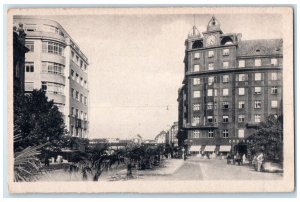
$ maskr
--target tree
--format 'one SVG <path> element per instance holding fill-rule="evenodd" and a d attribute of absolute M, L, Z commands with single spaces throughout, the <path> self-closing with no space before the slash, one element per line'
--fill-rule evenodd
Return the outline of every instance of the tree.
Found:
<path fill-rule="evenodd" d="M 60 139 L 65 133 L 65 127 L 63 118 L 62 114 L 54 104 L 53 101 L 48 101 L 44 91 L 42 90 L 34 90 L 32 93 L 24 95 L 22 94 L 14 94 L 14 137 L 18 137 L 17 141 L 14 142 L 14 151 L 18 152 L 30 146 L 30 147 L 41 145 L 48 142 L 48 147 L 55 147 Z"/>
<path fill-rule="evenodd" d="M 250 149 L 251 151 L 256 153 L 260 151 L 263 151 L 267 159 L 278 160 L 282 162 L 283 158 L 283 126 L 282 117 L 280 117 L 276 118 L 275 116 L 271 115 L 266 118 L 266 121 L 261 123 L 258 128 L 256 132 L 249 137 L 252 141 L 250 145 Z"/>

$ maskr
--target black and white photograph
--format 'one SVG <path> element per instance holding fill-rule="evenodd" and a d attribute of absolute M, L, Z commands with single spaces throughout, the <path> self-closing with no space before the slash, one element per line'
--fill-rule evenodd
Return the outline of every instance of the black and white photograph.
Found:
<path fill-rule="evenodd" d="M 9 157 L 9 190 L 13 193 L 55 193 L 59 192 L 108 193 L 122 193 L 126 192 L 145 193 L 258 192 L 290 192 L 294 190 L 294 164 L 293 41 L 293 9 L 286 7 L 229 7 L 210 8 L 72 8 L 10 9 L 8 13 L 8 100 L 9 116 L 8 121 Z"/>

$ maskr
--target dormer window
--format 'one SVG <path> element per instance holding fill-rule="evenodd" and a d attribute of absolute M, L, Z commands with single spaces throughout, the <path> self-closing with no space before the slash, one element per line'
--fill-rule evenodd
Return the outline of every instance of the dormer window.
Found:
<path fill-rule="evenodd" d="M 201 53 L 197 52 L 195 53 L 194 54 L 194 59 L 199 59 L 200 58 L 200 54 Z"/>
<path fill-rule="evenodd" d="M 223 56 L 228 56 L 229 54 L 229 49 L 223 49 Z"/>
<path fill-rule="evenodd" d="M 214 57 L 214 51 L 208 51 L 208 56 L 209 58 Z"/>

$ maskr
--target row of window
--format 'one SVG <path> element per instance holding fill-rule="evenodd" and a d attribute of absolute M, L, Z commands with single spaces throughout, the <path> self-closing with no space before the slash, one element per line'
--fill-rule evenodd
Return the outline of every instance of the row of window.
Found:
<path fill-rule="evenodd" d="M 72 96 L 72 97 L 83 104 L 87 106 L 87 101 L 88 103 L 87 98 L 87 97 L 82 94 L 78 94 L 80 93 L 72 88 L 71 90 Z"/>
<path fill-rule="evenodd" d="M 193 67 L 193 72 L 196 72 L 205 70 L 202 66 L 201 68 L 199 64 L 195 64 Z M 208 68 L 206 69 L 210 70 L 214 70 L 215 68 L 215 63 L 211 62 L 209 63 L 208 64 Z M 278 59 L 274 58 L 272 58 L 271 61 L 270 60 L 272 66 L 277 66 L 278 64 Z M 254 66 L 256 67 L 260 67 L 261 65 L 261 59 L 255 59 Z M 222 68 L 225 69 L 229 68 L 229 63 L 228 61 L 224 61 L 222 64 Z M 241 68 L 245 67 L 245 60 L 239 60 L 239 64 L 238 67 Z"/>
<path fill-rule="evenodd" d="M 206 109 L 208 110 L 217 109 L 217 103 L 209 102 L 206 105 Z M 262 106 L 262 101 L 260 100 L 255 100 L 254 103 L 254 108 L 256 109 L 260 109 Z M 229 105 L 229 101 L 223 101 L 222 104 L 222 109 L 229 109 L 230 103 Z M 278 108 L 278 101 L 276 100 L 271 100 L 271 108 Z M 201 105 L 199 104 L 193 104 L 193 111 L 200 111 L 201 109 Z M 245 107 L 245 101 L 239 101 L 238 104 L 238 109 L 244 109 Z"/>
<path fill-rule="evenodd" d="M 81 110 L 79 115 L 79 109 L 76 109 L 73 107 L 72 106 L 71 115 L 79 119 L 81 119 L 87 121 L 88 119 L 87 120 L 88 116 L 87 118 L 87 113 L 82 111 Z"/>
<path fill-rule="evenodd" d="M 87 64 L 81 59 L 80 58 L 77 54 L 74 53 L 74 51 L 71 51 L 71 57 L 72 61 L 76 64 L 84 71 L 88 70 L 87 69 Z"/>
<path fill-rule="evenodd" d="M 223 49 L 222 51 L 222 55 L 225 56 L 229 56 L 230 52 L 229 49 Z M 208 50 L 208 57 L 211 58 L 215 56 L 215 51 L 214 50 L 210 50 L 209 52 Z M 194 59 L 200 59 L 200 53 L 199 52 L 195 52 L 194 55 Z"/>
<path fill-rule="evenodd" d="M 42 81 L 42 88 L 44 91 L 56 94 L 62 94 L 63 96 L 64 92 L 64 85 L 58 83 L 50 82 Z"/>
<path fill-rule="evenodd" d="M 201 130 L 194 130 L 192 133 L 190 138 L 200 138 L 207 137 L 202 133 L 199 131 Z M 229 133 L 228 129 L 224 129 L 222 132 L 222 136 L 223 138 L 227 138 L 229 137 Z M 243 129 L 238 129 L 238 137 L 240 138 L 244 138 L 244 134 L 245 130 Z M 208 130 L 207 134 L 208 134 L 207 138 L 214 138 L 214 130 L 210 129 L 212 130 Z"/>
<path fill-rule="evenodd" d="M 212 96 L 218 96 L 218 90 L 216 89 L 208 89 L 207 91 L 207 95 L 205 95 L 209 97 Z M 262 88 L 261 86 L 257 86 L 255 87 L 254 88 L 254 94 L 258 95 L 262 93 Z M 201 96 L 201 91 L 199 90 L 194 90 L 193 93 L 193 98 L 200 98 Z M 241 96 L 245 95 L 245 88 L 243 87 L 237 88 L 238 90 L 237 94 Z M 221 92 L 222 92 L 222 96 L 229 96 L 229 89 L 227 88 L 223 88 Z M 273 86 L 272 88 L 271 86 L 271 94 L 276 95 L 278 92 L 278 88 L 277 86 Z"/>
<path fill-rule="evenodd" d="M 46 73 L 44 72 L 55 74 L 64 75 L 64 68 L 65 66 L 61 64 L 52 62 L 42 62 L 42 72 Z"/>
<path fill-rule="evenodd" d="M 206 116 L 208 117 L 204 117 L 204 123 L 218 123 L 217 116 Z M 194 118 L 193 116 L 192 125 L 195 126 L 200 125 L 200 118 L 199 116 L 195 116 Z M 263 120 L 261 120 L 262 115 L 258 114 L 255 114 L 254 117 L 254 121 L 255 123 L 259 123 Z M 245 115 L 241 114 L 242 115 L 238 115 L 238 123 L 244 123 L 245 121 Z M 229 116 L 227 115 L 223 115 L 222 118 L 222 123 L 229 123 Z"/>
<path fill-rule="evenodd" d="M 60 43 L 56 42 L 48 41 L 46 41 L 42 43 L 42 51 L 45 52 L 59 55 L 63 56 L 64 54 L 64 45 Z"/>
<path fill-rule="evenodd" d="M 79 74 L 74 72 L 74 70 L 71 70 L 71 78 L 83 87 L 87 88 L 85 89 L 89 88 L 87 86 L 87 81 L 82 78 L 84 77 L 80 77 Z"/>
<path fill-rule="evenodd" d="M 80 128 L 76 128 L 72 125 L 71 124 L 70 133 L 72 135 L 73 137 L 73 135 L 78 137 L 85 138 L 86 138 L 86 133 L 87 133 L 85 129 Z"/>
<path fill-rule="evenodd" d="M 236 80 L 239 81 L 248 81 L 248 74 L 244 74 L 245 73 L 241 74 L 237 74 L 236 76 Z M 254 81 L 259 81 L 263 80 L 264 73 L 254 73 Z M 272 72 L 270 75 L 270 80 L 274 81 L 278 80 L 278 72 Z M 208 84 L 211 85 L 216 82 L 217 78 L 216 76 L 209 76 L 208 79 Z M 224 83 L 228 83 L 230 78 L 228 74 L 221 76 L 221 82 Z M 201 78 L 193 78 L 193 85 L 200 85 L 201 83 Z"/>

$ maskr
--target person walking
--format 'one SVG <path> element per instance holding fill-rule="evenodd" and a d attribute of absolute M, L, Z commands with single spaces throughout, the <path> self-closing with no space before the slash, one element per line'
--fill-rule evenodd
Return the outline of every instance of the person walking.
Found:
<path fill-rule="evenodd" d="M 256 169 L 257 159 L 257 155 L 255 153 L 252 159 L 252 164 L 255 171 Z"/>
<path fill-rule="evenodd" d="M 242 164 L 246 164 L 246 154 L 243 154 L 242 159 Z"/>
<path fill-rule="evenodd" d="M 261 170 L 262 164 L 264 160 L 263 152 L 261 152 L 257 157 L 257 171 L 260 172 L 261 172 Z"/>

